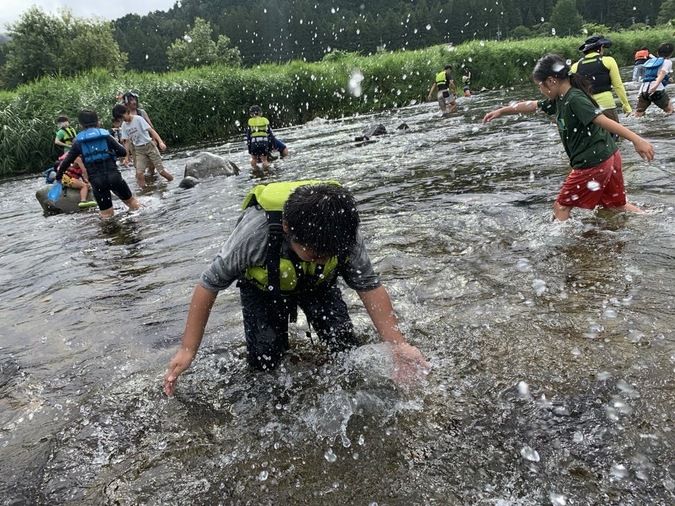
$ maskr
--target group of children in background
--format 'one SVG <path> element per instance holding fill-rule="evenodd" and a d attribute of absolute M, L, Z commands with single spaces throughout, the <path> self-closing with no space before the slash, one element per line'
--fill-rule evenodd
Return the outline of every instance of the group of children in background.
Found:
<path fill-rule="evenodd" d="M 613 139 L 620 137 L 630 140 L 644 159 L 653 159 L 653 147 L 620 124 L 612 92 L 616 93 L 626 114 L 632 113 L 616 62 L 613 58 L 604 54 L 604 50 L 611 46 L 611 41 L 601 36 L 591 36 L 578 48 L 585 55 L 570 67 L 561 57 L 547 55 L 538 62 L 532 77 L 548 100 L 523 102 L 488 113 L 484 119 L 485 123 L 504 114 L 529 113 L 539 109 L 556 116 L 562 140 L 571 161 L 572 170 L 554 206 L 554 217 L 563 220 L 567 218 L 572 207 L 593 208 L 597 205 L 634 211 L 639 210 L 625 201 L 620 157 Z M 151 175 L 156 171 L 169 182 L 174 177 L 164 168 L 159 150 L 167 149 L 146 112 L 139 107 L 137 94 L 129 92 L 117 96 L 119 103 L 113 109 L 113 127 L 110 138 L 124 150 L 122 165 L 128 166 L 131 154 L 136 172 L 136 180 L 140 188 L 145 187 L 146 169 Z M 640 85 L 635 116 L 642 116 L 652 103 L 668 113 L 672 113 L 672 104 L 666 90 L 672 69 L 673 44 L 660 44 L 655 57 L 644 47 L 636 51 L 633 77 Z M 95 205 L 88 197 L 91 169 L 81 155 L 72 159 L 67 156 L 78 136 L 66 116 L 58 116 L 54 143 L 65 151 L 55 167 L 46 172 L 48 181 L 57 175 L 64 185 L 80 191 L 81 208 Z M 256 174 L 261 165 L 264 172 L 270 168 L 273 151 L 279 151 L 281 157 L 288 156 L 288 147 L 274 136 L 269 121 L 258 104 L 249 108 L 249 117 L 245 132 L 251 166 Z M 444 117 L 457 110 L 456 87 L 450 64 L 436 74 L 428 99 L 435 93 Z M 113 185 L 93 192 L 102 214 L 108 215 L 109 193 L 120 189 Z M 462 78 L 465 96 L 470 96 L 470 71 L 466 67 Z M 125 189 L 118 195 L 123 201 L 130 199 Z M 581 192 L 570 190 L 580 184 L 587 189 Z M 611 192 L 611 198 L 606 198 L 606 192 Z M 111 150 L 119 154 L 122 150 Z"/>

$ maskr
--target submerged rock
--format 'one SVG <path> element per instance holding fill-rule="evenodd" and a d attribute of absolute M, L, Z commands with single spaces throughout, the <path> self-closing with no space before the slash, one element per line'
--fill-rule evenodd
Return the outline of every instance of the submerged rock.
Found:
<path fill-rule="evenodd" d="M 79 208 L 80 199 L 79 190 L 70 188 L 64 186 L 62 194 L 57 201 L 53 202 L 48 200 L 48 194 L 53 185 L 46 185 L 36 191 L 36 198 L 40 204 L 45 215 L 52 215 L 64 213 L 68 214 L 80 212 L 87 209 Z M 90 190 L 88 200 L 94 200 Z"/>
<path fill-rule="evenodd" d="M 184 173 L 184 179 L 180 182 L 179 187 L 187 189 L 196 186 L 200 180 L 206 177 L 239 175 L 240 171 L 239 167 L 233 162 L 223 157 L 207 152 L 202 152 L 187 161 Z"/>

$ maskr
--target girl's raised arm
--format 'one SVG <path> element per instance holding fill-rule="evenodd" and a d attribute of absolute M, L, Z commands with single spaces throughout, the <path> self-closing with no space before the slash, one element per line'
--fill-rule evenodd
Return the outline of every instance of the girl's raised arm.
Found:
<path fill-rule="evenodd" d="M 537 112 L 537 101 L 523 101 L 499 108 L 486 114 L 483 119 L 483 123 L 486 123 L 503 115 L 526 114 Z"/>

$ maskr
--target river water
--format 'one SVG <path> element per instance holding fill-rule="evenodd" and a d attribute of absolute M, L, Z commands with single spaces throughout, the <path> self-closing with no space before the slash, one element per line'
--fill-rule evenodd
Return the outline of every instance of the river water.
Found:
<path fill-rule="evenodd" d="M 543 117 L 511 118 L 481 125 L 485 111 L 516 98 L 536 98 L 533 85 L 522 89 L 487 92 L 460 102 L 460 115 L 440 120 L 435 104 L 422 104 L 380 114 L 311 123 L 277 132 L 290 145 L 291 157 L 278 163 L 269 180 L 328 178 L 340 180 L 357 196 L 372 259 L 390 292 L 408 338 L 428 356 L 434 369 L 421 383 L 407 388 L 390 381 L 391 364 L 354 292 L 344 291 L 364 347 L 333 360 L 304 334 L 302 321 L 292 339 L 293 351 L 277 372 L 260 374 L 247 368 L 237 289 L 220 293 L 196 362 L 180 379 L 175 398 L 167 399 L 161 392 L 162 375 L 182 332 L 192 288 L 232 228 L 245 192 L 258 181 L 245 169 L 240 176 L 208 179 L 190 191 L 161 183 L 140 195 L 145 208 L 102 225 L 95 212 L 44 218 L 33 194 L 40 184 L 35 177 L 0 183 L 1 260 L 0 423 L 0 504 L 484 504 L 488 505 L 671 504 L 675 501 L 674 426 L 675 159 L 674 118 L 653 110 L 642 120 L 628 118 L 623 122 L 655 143 L 657 158 L 652 164 L 641 161 L 628 142 L 621 143 L 627 192 L 647 213 L 627 216 L 577 211 L 566 224 L 551 224 L 551 206 L 566 172 L 567 162 L 555 127 Z M 382 122 L 391 133 L 364 147 L 352 142 L 364 127 Z M 207 148 L 247 168 L 242 141 Z M 168 169 L 179 175 L 191 151 L 168 155 Z M 122 173 L 135 189 L 131 170 Z"/>

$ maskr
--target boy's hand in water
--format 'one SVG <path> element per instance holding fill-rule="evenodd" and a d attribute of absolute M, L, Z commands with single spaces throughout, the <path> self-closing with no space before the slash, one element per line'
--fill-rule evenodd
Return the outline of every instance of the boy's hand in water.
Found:
<path fill-rule="evenodd" d="M 486 114 L 483 119 L 483 123 L 487 123 L 501 116 L 501 112 L 499 108 Z"/>
<path fill-rule="evenodd" d="M 641 138 L 633 143 L 633 144 L 636 151 L 644 160 L 648 161 L 652 161 L 654 158 L 654 148 L 652 144 L 648 142 Z"/>
<path fill-rule="evenodd" d="M 398 383 L 409 383 L 420 378 L 424 375 L 428 374 L 431 367 L 429 363 L 417 348 L 407 343 L 403 342 L 398 344 L 393 344 L 392 348 L 394 365 L 394 370 L 393 379 Z"/>
<path fill-rule="evenodd" d="M 189 367 L 194 358 L 196 353 L 186 348 L 182 347 L 173 357 L 170 362 L 164 378 L 164 383 L 163 390 L 167 396 L 172 396 L 175 390 L 176 383 L 179 375 Z"/>

